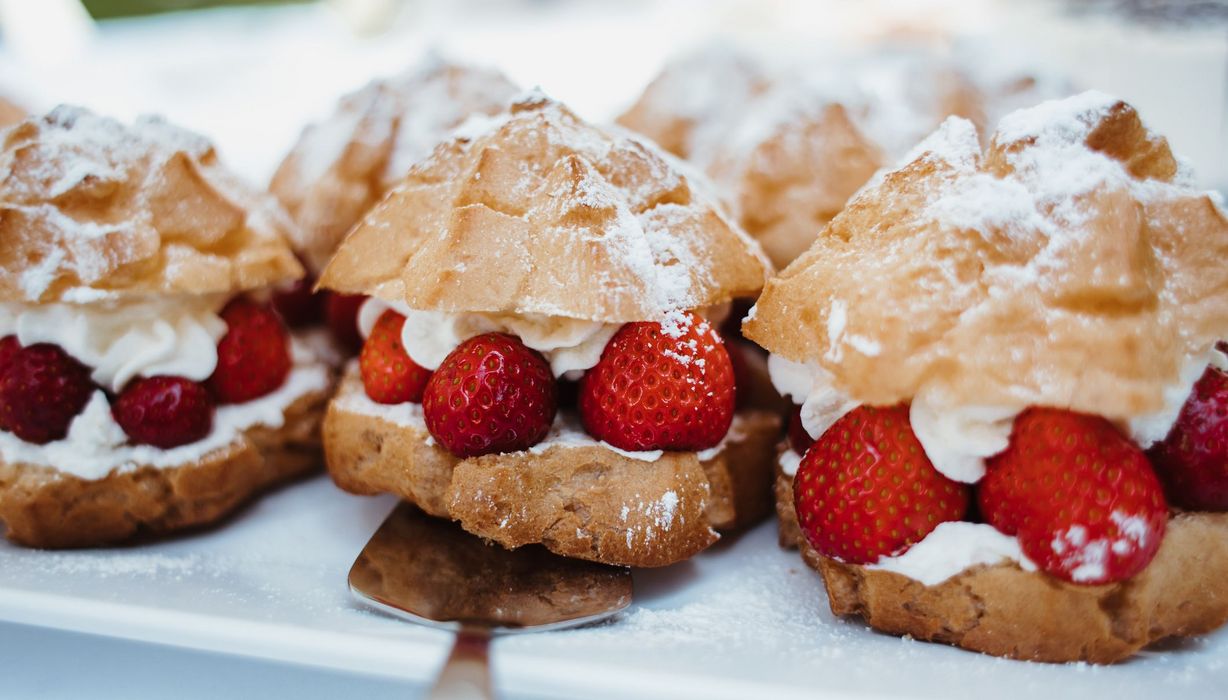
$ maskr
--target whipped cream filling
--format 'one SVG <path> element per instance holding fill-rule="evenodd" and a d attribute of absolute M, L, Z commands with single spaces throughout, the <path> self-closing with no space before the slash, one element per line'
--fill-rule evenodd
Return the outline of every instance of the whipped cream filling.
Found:
<path fill-rule="evenodd" d="M 171 449 L 163 449 L 148 445 L 129 444 L 127 436 L 115 420 L 104 392 L 96 391 L 82 412 L 73 420 L 65 439 L 41 445 L 24 442 L 9 432 L 0 431 L 0 455 L 6 463 L 21 463 L 45 466 L 87 480 L 96 480 L 115 473 L 142 467 L 171 468 L 194 462 L 211 452 L 231 444 L 242 431 L 255 426 L 264 426 L 275 429 L 284 426 L 286 408 L 305 395 L 327 389 L 330 379 L 329 368 L 298 341 L 292 341 L 293 368 L 282 386 L 269 394 L 246 403 L 221 405 L 216 408 L 211 432 L 202 440 Z"/>
<path fill-rule="evenodd" d="M 967 570 L 981 565 L 990 566 L 1003 562 L 1013 562 L 1026 571 L 1035 571 L 1037 567 L 1022 551 L 1017 538 L 1004 534 L 988 523 L 942 522 L 923 539 L 899 554 L 882 557 L 874 564 L 866 565 L 868 569 L 889 571 L 903 575 L 928 586 L 937 585 Z M 778 465 L 786 475 L 795 476 L 802 458 L 792 448 L 787 448 L 778 455 Z"/>
<path fill-rule="evenodd" d="M 1014 419 L 1025 407 L 953 405 L 938 392 L 924 386 L 910 405 L 910 423 L 927 456 L 938 471 L 953 480 L 965 483 L 976 483 L 984 476 L 986 460 L 1007 448 Z M 768 357 L 769 374 L 776 389 L 795 403 L 801 403 L 801 421 L 808 434 L 817 439 L 841 417 L 859 405 L 836 388 L 831 374 L 817 363 L 798 363 L 773 354 Z M 1207 366 L 1228 366 L 1228 358 L 1215 349 L 1207 354 L 1190 359 L 1182 369 L 1179 380 L 1165 388 L 1163 406 L 1160 410 L 1121 422 L 1118 427 L 1143 449 L 1166 437 L 1174 424 L 1195 383 Z"/>
<path fill-rule="evenodd" d="M 572 412 L 560 411 L 545 438 L 526 450 L 531 454 L 541 454 L 556 447 L 575 448 L 598 446 L 629 458 L 647 462 L 654 462 L 666 455 L 664 450 L 635 451 L 625 450 L 595 439 L 584 431 L 578 417 Z M 339 409 L 386 420 L 396 425 L 416 430 L 429 435 L 425 422 L 421 404 L 410 402 L 392 405 L 378 403 L 370 399 L 362 389 L 360 383 L 353 383 L 348 391 L 343 389 L 334 400 Z M 736 413 L 729 429 L 718 445 L 698 452 L 696 456 L 701 462 L 711 460 L 723 452 L 729 443 L 735 443 L 745 438 L 747 433 L 743 417 Z M 348 373 L 354 374 L 356 370 L 352 362 Z M 431 445 L 434 439 L 428 437 Z"/>
<path fill-rule="evenodd" d="M 56 303 L 48 304 L 0 303 L 0 336 L 15 335 L 23 346 L 38 343 L 54 343 L 82 363 L 92 368 L 91 377 L 97 384 L 117 393 L 133 378 L 160 375 L 178 375 L 200 382 L 212 375 L 217 363 L 216 345 L 228 328 L 218 314 L 226 299 L 222 296 L 187 297 L 174 296 L 133 301 L 82 305 Z"/>
<path fill-rule="evenodd" d="M 799 363 L 774 354 L 768 354 L 768 371 L 772 384 L 781 395 L 801 405 L 800 417 L 803 427 L 812 438 L 817 439 L 837 421 L 859 405 L 835 388 L 833 375 L 816 363 Z"/>
<path fill-rule="evenodd" d="M 518 336 L 525 345 L 542 353 L 549 363 L 554 376 L 575 379 L 584 371 L 596 365 L 606 345 L 622 325 L 535 314 L 510 315 L 475 312 L 454 313 L 413 310 L 402 304 L 371 298 L 366 301 L 359 311 L 359 329 L 365 339 L 384 310 L 393 309 L 406 318 L 402 331 L 402 342 L 408 356 L 425 369 L 436 370 L 452 350 L 467 339 L 487 333 L 504 332 Z"/>
<path fill-rule="evenodd" d="M 901 554 L 880 558 L 877 562 L 866 567 L 873 570 L 883 570 L 898 573 L 928 586 L 937 585 L 971 568 L 982 565 L 990 566 L 1003 562 L 1013 562 L 1026 571 L 1034 571 L 1038 568 L 1022 551 L 1016 537 L 1005 535 L 991 525 L 965 522 L 942 522 L 925 537 Z"/>

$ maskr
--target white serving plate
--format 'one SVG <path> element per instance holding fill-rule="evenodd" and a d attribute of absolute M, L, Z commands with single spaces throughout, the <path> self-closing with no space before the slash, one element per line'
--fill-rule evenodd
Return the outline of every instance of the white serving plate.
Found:
<path fill-rule="evenodd" d="M 688 562 L 659 570 L 636 572 L 636 604 L 613 622 L 579 630 L 502 638 L 495 643 L 496 684 L 510 697 L 777 698 L 808 697 L 978 699 L 991 690 L 994 698 L 1220 698 L 1228 684 L 1228 632 L 1150 652 L 1116 667 L 1058 666 L 1013 662 L 871 632 L 858 622 L 833 619 L 816 575 L 775 544 L 774 523 L 767 523 Z M 387 498 L 357 498 L 338 491 L 324 476 L 281 489 L 214 530 L 138 546 L 79 552 L 44 552 L 0 544 L 0 620 L 43 627 L 298 664 L 421 683 L 432 677 L 451 640 L 446 634 L 364 611 L 350 600 L 344 583 L 348 567 L 393 503 Z"/>

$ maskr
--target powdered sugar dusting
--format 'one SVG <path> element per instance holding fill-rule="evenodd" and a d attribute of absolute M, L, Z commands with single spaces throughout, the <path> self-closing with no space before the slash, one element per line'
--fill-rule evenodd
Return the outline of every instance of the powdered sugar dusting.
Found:
<path fill-rule="evenodd" d="M 130 126 L 66 104 L 5 131 L 0 159 L 0 207 L 6 215 L 6 239 L 23 265 L 4 272 L 15 280 L 8 298 L 13 301 L 91 300 L 100 296 L 113 296 L 130 287 L 151 291 L 230 292 L 236 278 L 252 288 L 283 280 L 293 264 L 282 238 L 290 226 L 269 196 L 248 187 L 220 166 L 211 143 L 202 136 L 173 126 L 156 116 L 141 116 Z M 234 236 L 230 245 L 252 251 L 249 261 L 238 256 L 227 262 L 235 269 L 219 268 L 218 241 L 228 235 Z M 152 268 L 130 283 L 131 269 L 140 265 Z M 190 263 L 205 268 L 184 274 L 183 265 Z"/>
<path fill-rule="evenodd" d="M 535 89 L 516 98 L 507 114 L 494 118 L 472 118 L 451 135 L 453 140 L 416 165 L 407 178 L 340 247 L 333 267 L 341 267 L 364 246 L 395 230 L 381 222 L 382 213 L 404 198 L 421 199 L 429 189 L 431 199 L 468 215 L 449 217 L 455 227 L 465 226 L 468 219 L 487 219 L 507 241 L 493 251 L 470 255 L 463 262 L 470 279 L 493 277 L 525 280 L 516 288 L 491 285 L 489 301 L 471 293 L 465 309 L 455 308 L 440 280 L 406 275 L 387 287 L 406 301 L 440 299 L 437 310 L 536 314 L 612 322 L 648 320 L 672 312 L 723 303 L 742 287 L 753 287 L 767 266 L 757 245 L 725 216 L 721 203 L 706 190 L 702 177 L 643 139 L 619 128 L 600 128 L 583 122 L 565 107 Z M 435 260 L 446 265 L 457 255 L 448 226 L 434 230 L 413 253 L 413 260 Z M 596 294 L 569 293 L 579 275 Z"/>

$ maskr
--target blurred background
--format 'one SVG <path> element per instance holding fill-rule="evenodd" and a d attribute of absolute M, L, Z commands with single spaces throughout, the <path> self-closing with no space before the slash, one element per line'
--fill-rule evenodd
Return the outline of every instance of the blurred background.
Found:
<path fill-rule="evenodd" d="M 264 183 L 303 125 L 328 113 L 337 97 L 375 78 L 400 72 L 432 49 L 450 57 L 499 67 L 523 85 L 538 85 L 591 119 L 608 120 L 629 105 L 670 56 L 702 43 L 726 38 L 780 50 L 833 51 L 891 42 L 977 49 L 979 70 L 1008 65 L 1114 93 L 1134 103 L 1152 127 L 1169 136 L 1176 150 L 1192 162 L 1203 185 L 1228 191 L 1228 2 L 1160 0 L 810 0 L 671 0 L 338 0 L 263 2 L 233 0 L 0 0 L 0 93 L 36 112 L 60 102 L 74 102 L 126 119 L 143 112 L 157 112 L 216 139 L 225 160 L 253 181 Z M 813 71 L 825 71 L 823 60 L 814 61 Z"/>

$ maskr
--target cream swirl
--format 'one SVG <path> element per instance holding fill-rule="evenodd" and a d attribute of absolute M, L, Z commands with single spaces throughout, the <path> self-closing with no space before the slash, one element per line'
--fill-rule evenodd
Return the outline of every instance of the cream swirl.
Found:
<path fill-rule="evenodd" d="M 15 334 L 21 344 L 54 343 L 91 369 L 92 380 L 116 393 L 135 376 L 176 375 L 199 381 L 209 378 L 217 364 L 217 344 L 226 331 L 226 324 L 217 314 L 225 299 L 219 296 L 193 297 L 176 296 L 103 304 L 0 304 L 0 336 Z"/>
<path fill-rule="evenodd" d="M 392 309 L 405 316 L 401 339 L 407 354 L 421 367 L 436 370 L 449 353 L 467 339 L 487 333 L 504 332 L 518 336 L 525 345 L 542 353 L 548 361 L 555 376 L 573 376 L 596 365 L 607 343 L 621 326 L 579 319 L 532 314 L 513 315 L 476 312 L 452 313 L 414 310 L 402 305 L 373 298 L 365 302 L 359 313 L 359 327 L 363 337 L 367 336 L 385 310 Z"/>
<path fill-rule="evenodd" d="M 935 469 L 952 480 L 975 484 L 985 475 L 987 459 L 999 453 L 1007 447 L 1015 417 L 1028 406 L 1022 404 L 1013 406 L 957 405 L 927 383 L 911 401 L 909 416 L 911 427 Z M 779 392 L 801 406 L 801 421 L 808 434 L 817 439 L 840 418 L 859 404 L 835 387 L 833 376 L 817 363 L 798 363 L 773 354 L 769 356 L 768 367 L 773 384 Z M 1171 429 L 1195 382 L 1209 364 L 1228 364 L 1219 352 L 1192 358 L 1183 368 L 1178 380 L 1164 389 L 1165 405 L 1158 411 L 1120 422 L 1118 427 L 1137 444 L 1144 449 L 1164 438 Z"/>

